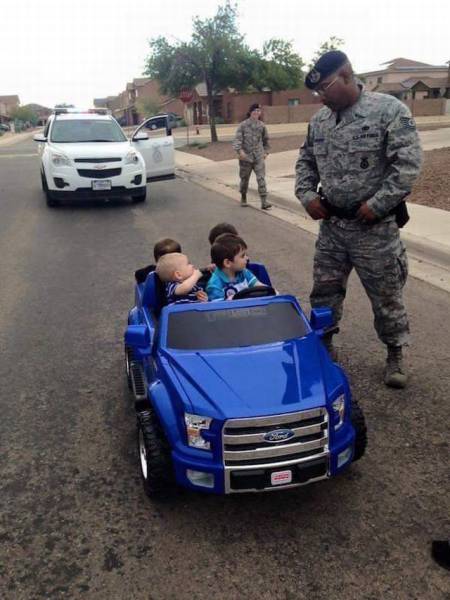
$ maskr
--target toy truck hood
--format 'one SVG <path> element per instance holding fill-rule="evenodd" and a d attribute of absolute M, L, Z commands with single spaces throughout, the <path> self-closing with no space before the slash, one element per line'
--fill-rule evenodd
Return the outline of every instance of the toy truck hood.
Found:
<path fill-rule="evenodd" d="M 334 367 L 320 346 L 316 335 L 312 333 L 303 338 L 259 347 L 231 349 L 216 351 L 170 351 L 166 352 L 167 368 L 173 372 L 169 375 L 180 387 L 180 396 L 186 411 L 221 419 L 269 415 L 299 411 L 325 405 L 326 400 L 323 375 L 324 369 Z"/>

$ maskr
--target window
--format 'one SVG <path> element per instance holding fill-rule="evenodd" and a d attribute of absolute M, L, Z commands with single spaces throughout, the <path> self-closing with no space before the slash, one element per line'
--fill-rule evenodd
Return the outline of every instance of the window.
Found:
<path fill-rule="evenodd" d="M 160 117 L 155 117 L 146 122 L 143 127 L 143 131 L 147 132 L 150 137 L 164 137 L 168 135 L 168 120 L 166 116 L 162 116 Z"/>
<path fill-rule="evenodd" d="M 288 106 L 296 106 L 300 104 L 300 100 L 298 98 L 294 98 L 292 99 L 288 99 Z"/>
<path fill-rule="evenodd" d="M 247 307 L 212 310 L 189 310 L 173 313 L 169 315 L 167 346 L 174 349 L 187 350 L 202 350 L 252 346 L 282 342 L 288 340 L 305 336 L 308 332 L 304 321 L 293 304 L 289 302 L 274 302 L 269 304 Z"/>
<path fill-rule="evenodd" d="M 48 138 L 49 130 L 51 122 L 51 119 L 48 119 L 46 124 L 45 127 L 43 134 L 46 138 Z"/>
<path fill-rule="evenodd" d="M 97 142 L 125 142 L 126 138 L 117 122 L 113 120 L 100 120 L 80 119 L 60 120 L 56 118 L 53 122 L 53 126 L 51 132 L 51 141 L 60 143 Z"/>
<path fill-rule="evenodd" d="M 381 84 L 382 82 L 382 78 L 383 80 L 382 76 L 378 76 L 380 77 L 377 77 L 377 84 Z"/>

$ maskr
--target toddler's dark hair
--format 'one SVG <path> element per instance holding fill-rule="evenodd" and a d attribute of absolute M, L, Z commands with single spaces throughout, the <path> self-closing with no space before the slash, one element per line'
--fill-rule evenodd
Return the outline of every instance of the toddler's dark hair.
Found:
<path fill-rule="evenodd" d="M 211 257 L 212 261 L 217 267 L 222 268 L 224 263 L 224 260 L 227 259 L 232 261 L 239 252 L 248 248 L 244 240 L 239 236 L 232 234 L 222 234 L 219 239 L 216 240 L 211 247 Z"/>
<path fill-rule="evenodd" d="M 237 229 L 231 224 L 224 222 L 216 225 L 210 230 L 208 238 L 210 245 L 211 245 L 216 241 L 217 237 L 223 234 L 231 234 L 238 235 Z"/>
<path fill-rule="evenodd" d="M 175 252 L 182 253 L 181 245 L 175 240 L 169 238 L 165 238 L 160 240 L 155 244 L 153 250 L 156 263 L 160 257 L 166 254 Z"/>

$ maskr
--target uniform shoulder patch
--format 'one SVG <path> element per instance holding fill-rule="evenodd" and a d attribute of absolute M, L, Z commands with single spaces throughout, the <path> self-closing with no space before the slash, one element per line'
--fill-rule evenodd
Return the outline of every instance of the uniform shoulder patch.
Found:
<path fill-rule="evenodd" d="M 402 128 L 411 129 L 413 130 L 417 128 L 416 127 L 414 119 L 409 117 L 403 116 L 404 117 L 400 117 L 400 123 Z"/>

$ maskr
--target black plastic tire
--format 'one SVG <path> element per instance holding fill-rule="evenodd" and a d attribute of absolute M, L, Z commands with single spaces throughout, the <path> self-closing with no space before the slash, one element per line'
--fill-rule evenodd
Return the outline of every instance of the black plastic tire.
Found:
<path fill-rule="evenodd" d="M 361 408 L 356 400 L 352 399 L 352 406 L 351 421 L 355 431 L 355 447 L 353 461 L 354 462 L 360 459 L 364 455 L 367 445 L 367 429 L 364 415 Z"/>
<path fill-rule="evenodd" d="M 152 410 L 146 410 L 137 414 L 137 441 L 139 460 L 139 465 L 144 488 L 147 495 L 151 498 L 159 498 L 165 496 L 174 490 L 175 486 L 175 482 L 174 473 L 169 444 L 155 415 Z M 145 460 L 146 468 L 146 473 L 144 472 L 142 464 Z M 145 456 L 142 455 L 145 450 Z"/>
<path fill-rule="evenodd" d="M 146 189 L 143 193 L 137 196 L 133 196 L 132 199 L 133 203 L 142 203 L 146 201 L 147 195 L 147 191 Z"/>
<path fill-rule="evenodd" d="M 127 382 L 129 390 L 132 390 L 132 380 L 131 375 L 130 364 L 132 357 L 132 349 L 127 346 L 125 346 L 125 352 L 124 350 L 125 358 L 125 369 L 127 380 Z"/>

